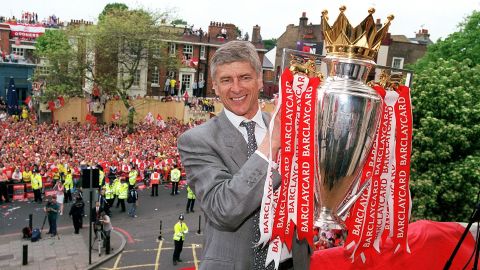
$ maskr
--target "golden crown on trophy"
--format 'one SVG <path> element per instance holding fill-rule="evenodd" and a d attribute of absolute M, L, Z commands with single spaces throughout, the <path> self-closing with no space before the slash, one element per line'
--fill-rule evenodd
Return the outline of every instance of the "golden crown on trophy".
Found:
<path fill-rule="evenodd" d="M 375 11 L 374 7 L 368 10 L 369 15 L 356 27 L 352 27 L 344 13 L 346 7 L 344 6 L 339 7 L 340 13 L 332 27 L 328 23 L 328 11 L 324 10 L 322 13 L 322 28 L 324 35 L 327 55 L 332 55 L 349 58 L 364 59 L 374 60 L 383 39 L 387 33 L 391 22 L 394 18 L 393 14 L 387 17 L 387 22 L 379 29 L 377 29 L 372 15 Z"/>

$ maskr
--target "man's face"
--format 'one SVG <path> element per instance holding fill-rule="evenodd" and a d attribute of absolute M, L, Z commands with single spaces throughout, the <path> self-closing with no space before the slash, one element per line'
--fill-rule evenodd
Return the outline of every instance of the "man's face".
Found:
<path fill-rule="evenodd" d="M 263 80 L 255 71 L 249 62 L 232 62 L 234 63 L 223 64 L 218 66 L 213 81 L 213 85 L 215 92 L 220 98 L 225 108 L 237 115 L 250 119 L 255 115 L 258 110 L 258 98 L 260 89 L 263 87 Z"/>

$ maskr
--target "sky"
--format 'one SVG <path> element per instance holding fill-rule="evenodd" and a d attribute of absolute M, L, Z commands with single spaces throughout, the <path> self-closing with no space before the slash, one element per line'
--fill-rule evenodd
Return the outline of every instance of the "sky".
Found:
<path fill-rule="evenodd" d="M 421 28 L 428 29 L 432 41 L 443 38 L 458 30 L 458 24 L 474 10 L 480 10 L 480 0 L 458 0 L 454 1 L 422 0 L 379 1 L 367 0 L 332 0 L 328 1 L 296 0 L 242 0 L 238 1 L 218 0 L 107 0 L 82 0 L 78 1 L 58 0 L 17 0 L 8 1 L 8 5 L 2 5 L 0 16 L 21 16 L 22 11 L 37 12 L 40 20 L 54 14 L 63 21 L 70 21 L 70 19 L 82 19 L 96 22 L 98 15 L 102 11 L 106 4 L 115 2 L 124 3 L 131 9 L 136 8 L 142 8 L 152 11 L 164 12 L 168 11 L 172 18 L 183 19 L 196 28 L 208 29 L 210 21 L 232 23 L 241 29 L 243 33 L 248 32 L 250 36 L 254 25 L 260 25 L 262 39 L 278 38 L 285 30 L 288 24 L 298 25 L 302 12 L 306 12 L 308 23 L 319 24 L 322 10 L 326 9 L 329 11 L 330 23 L 333 23 L 339 13 L 338 9 L 342 4 L 347 7 L 345 13 L 354 27 L 368 15 L 367 9 L 373 6 L 376 10 L 374 19 L 381 18 L 383 23 L 389 14 L 393 14 L 395 18 L 390 27 L 390 32 L 394 35 L 405 35 L 412 38 Z"/>

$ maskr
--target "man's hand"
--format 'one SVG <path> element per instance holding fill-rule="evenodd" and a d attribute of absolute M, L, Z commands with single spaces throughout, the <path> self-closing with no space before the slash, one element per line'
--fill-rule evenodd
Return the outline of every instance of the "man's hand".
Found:
<path fill-rule="evenodd" d="M 274 126 L 273 128 L 271 142 L 270 141 L 269 134 L 268 130 L 266 135 L 257 149 L 267 157 L 275 161 L 279 148 L 280 150 L 281 144 L 281 111 L 280 109 L 275 118 L 272 118 L 271 121 L 274 121 Z M 271 144 L 273 157 L 269 157 L 269 152 L 270 142 Z M 277 99 L 276 97 L 274 102 L 275 106 L 276 107 L 278 103 L 278 97 Z"/>

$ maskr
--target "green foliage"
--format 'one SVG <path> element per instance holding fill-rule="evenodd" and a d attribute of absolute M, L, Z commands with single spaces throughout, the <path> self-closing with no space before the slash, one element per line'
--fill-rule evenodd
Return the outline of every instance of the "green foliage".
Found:
<path fill-rule="evenodd" d="M 446 221 L 467 221 L 473 210 L 477 194 L 480 190 L 480 65 L 475 65 L 469 58 L 459 62 L 453 58 L 447 60 L 440 58 L 422 63 L 421 68 L 417 66 L 418 72 L 415 76 L 412 93 L 414 109 L 414 124 L 412 160 L 412 193 L 414 200 L 412 212 L 414 219 L 428 219 Z"/>
<path fill-rule="evenodd" d="M 174 25 L 178 25 L 176 26 L 181 25 L 187 25 L 187 21 L 186 21 L 182 19 L 176 19 L 172 21 L 171 24 Z"/>
<path fill-rule="evenodd" d="M 480 26 L 480 12 L 474 12 L 459 25 L 459 31 L 453 33 L 446 38 L 428 47 L 427 54 L 413 66 L 415 73 L 412 94 L 414 109 L 414 126 L 412 160 L 412 194 L 414 198 L 412 216 L 416 219 L 428 219 L 446 221 L 467 221 L 473 210 L 480 188 Z"/>
<path fill-rule="evenodd" d="M 416 63 L 415 68 L 416 70 L 423 69 L 429 62 L 434 61 L 440 58 L 449 59 L 454 59 L 460 61 L 467 58 L 473 61 L 468 64 L 472 66 L 480 64 L 480 11 L 473 11 L 471 15 L 466 18 L 463 22 L 459 24 L 459 31 L 453 33 L 444 40 L 438 40 L 436 43 L 429 46 L 427 53 L 423 58 Z"/>
<path fill-rule="evenodd" d="M 265 49 L 269 50 L 268 51 L 272 49 L 276 46 L 277 40 L 278 39 L 273 38 L 272 39 L 264 40 L 263 39 Z"/>
<path fill-rule="evenodd" d="M 36 40 L 36 45 L 35 55 L 40 58 L 46 60 L 47 65 L 49 72 L 48 74 L 41 74 L 36 71 L 34 80 L 41 80 L 45 81 L 47 86 L 43 91 L 43 95 L 39 98 L 43 101 L 52 100 L 61 95 L 72 96 L 77 96 L 82 95 L 81 83 L 81 65 L 76 57 L 78 53 L 78 46 L 72 46 L 65 32 L 61 30 L 50 30 Z"/>
<path fill-rule="evenodd" d="M 106 15 L 113 12 L 118 11 L 125 11 L 129 9 L 128 6 L 122 3 L 108 3 L 104 8 L 102 12 L 99 16 L 99 21 L 103 20 Z"/>

